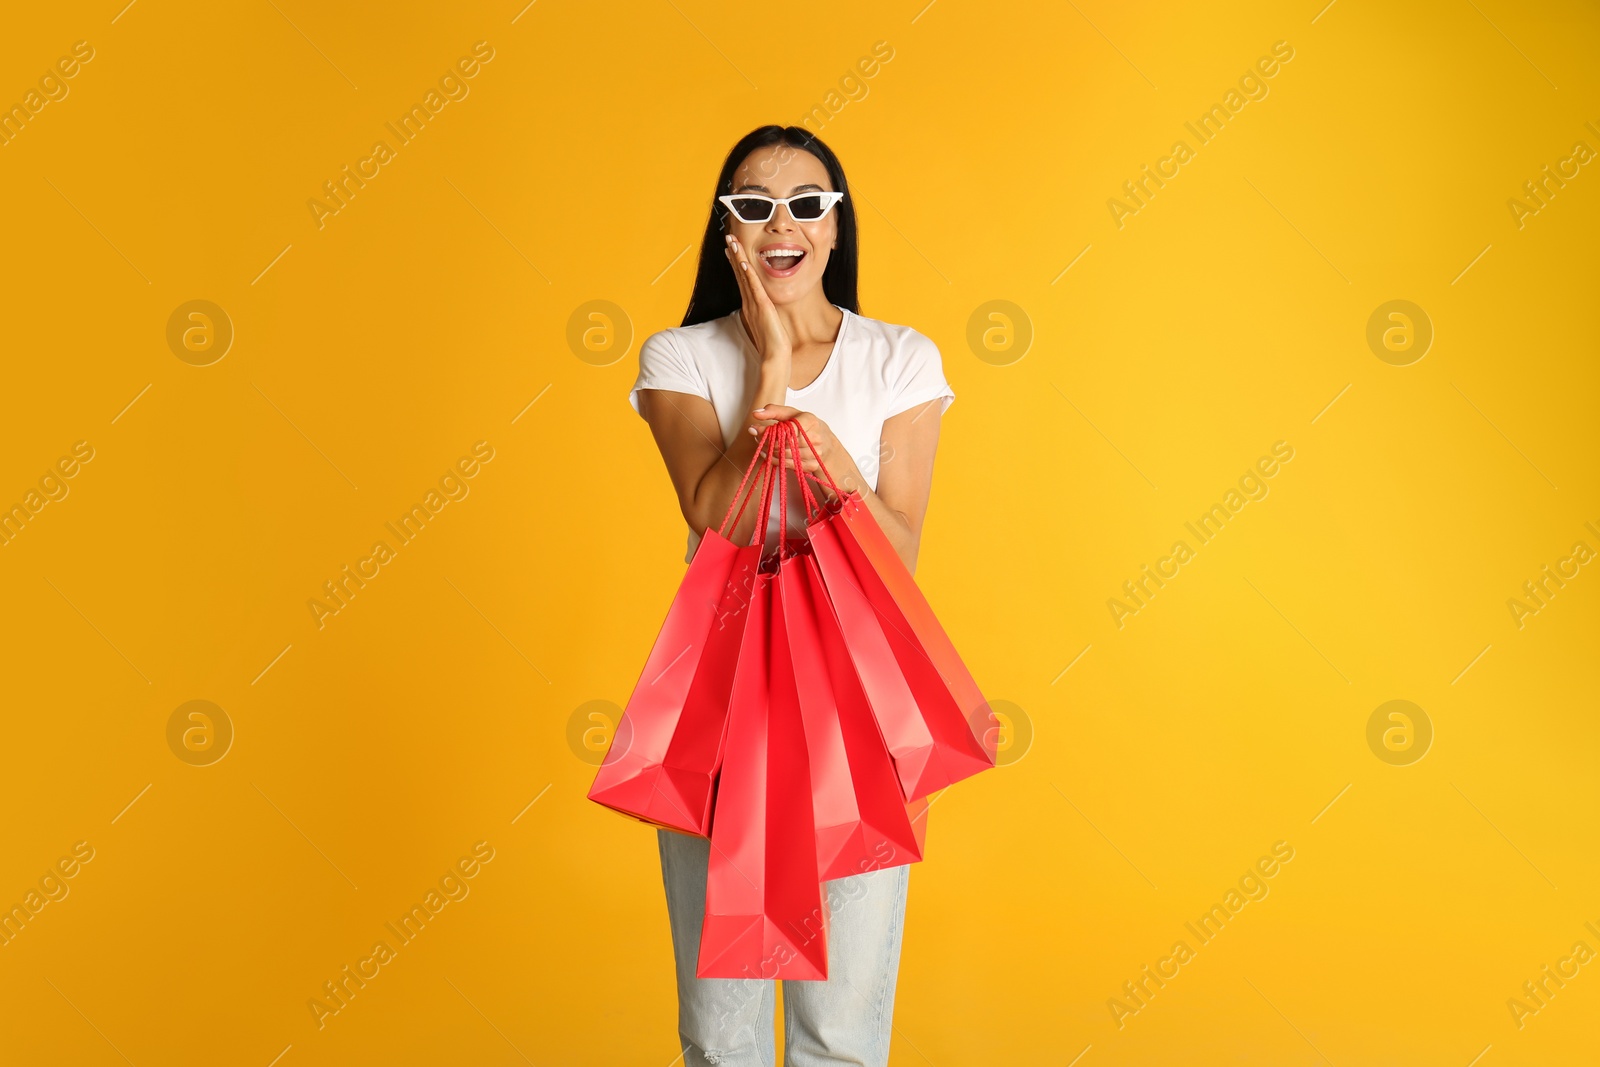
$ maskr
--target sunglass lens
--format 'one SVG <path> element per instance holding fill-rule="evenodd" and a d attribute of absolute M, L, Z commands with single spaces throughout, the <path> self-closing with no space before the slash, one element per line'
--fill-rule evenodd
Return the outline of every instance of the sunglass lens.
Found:
<path fill-rule="evenodd" d="M 805 195 L 790 201 L 788 207 L 792 217 L 799 221 L 810 221 L 818 219 L 824 214 L 826 201 L 822 195 Z"/>
<path fill-rule="evenodd" d="M 773 205 L 762 199 L 741 197 L 733 199 L 732 203 L 734 212 L 741 221 L 748 223 L 765 221 L 771 216 Z"/>

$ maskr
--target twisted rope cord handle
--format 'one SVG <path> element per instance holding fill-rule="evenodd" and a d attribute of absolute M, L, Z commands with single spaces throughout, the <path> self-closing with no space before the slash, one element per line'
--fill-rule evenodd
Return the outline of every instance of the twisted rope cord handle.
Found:
<path fill-rule="evenodd" d="M 756 452 L 746 470 L 740 484 L 731 500 L 727 513 L 718 528 L 719 535 L 728 536 L 737 525 L 742 517 L 745 508 L 758 492 L 764 492 L 770 472 L 770 462 L 762 465 L 762 447 L 766 442 L 774 427 L 769 426 L 757 443 Z M 758 465 L 763 466 L 761 480 L 752 487 L 750 494 L 746 495 L 741 503 L 740 498 Z M 734 506 L 738 504 L 738 515 L 734 514 Z"/>
<path fill-rule="evenodd" d="M 807 479 L 815 480 L 820 487 L 822 481 L 809 472 L 803 471 L 800 466 L 799 442 L 796 430 L 800 436 L 805 433 L 797 423 L 791 421 L 783 424 L 790 427 L 789 438 L 793 451 L 798 486 L 804 512 L 802 519 L 802 532 L 810 540 L 806 528 L 814 517 L 820 517 L 826 514 L 826 509 L 812 491 Z"/>
<path fill-rule="evenodd" d="M 814 516 L 820 516 L 825 513 L 825 509 L 812 492 L 807 479 L 817 480 L 820 487 L 821 481 L 808 472 L 802 471 L 799 464 L 798 441 L 796 441 L 796 471 L 800 492 L 805 513 L 803 519 L 804 524 L 809 524 Z"/>
<path fill-rule="evenodd" d="M 760 546 L 762 552 L 757 555 L 764 554 L 767 531 L 770 524 L 770 510 L 774 483 L 782 472 L 781 466 L 775 466 L 781 460 L 773 455 L 770 444 L 763 474 L 763 493 L 760 508 L 760 516 L 755 520 L 750 547 Z M 774 435 L 774 441 L 779 440 L 778 435 Z"/>
<path fill-rule="evenodd" d="M 780 562 L 792 554 L 788 548 L 788 489 L 784 463 L 785 454 L 792 457 L 806 523 L 826 510 L 807 482 L 808 477 L 822 486 L 824 480 L 802 469 L 800 443 L 802 439 L 817 461 L 819 469 L 837 497 L 842 498 L 844 494 L 827 469 L 806 431 L 794 420 L 784 420 L 768 426 L 758 440 L 755 454 L 745 472 L 719 528 L 719 534 L 726 536 L 737 526 L 750 502 L 759 494 L 766 523 L 758 519 L 749 546 L 765 545 L 774 485 L 777 484 L 781 519 L 776 553 Z M 763 469 L 758 482 L 752 485 L 750 481 L 758 465 Z M 763 448 L 767 454 L 763 463 Z"/>
<path fill-rule="evenodd" d="M 780 432 L 776 475 L 779 484 L 780 516 L 778 531 L 778 558 L 780 565 L 785 558 L 788 539 L 788 495 L 786 471 L 783 465 L 784 450 L 796 447 L 793 432 L 787 429 L 788 423 L 779 423 L 780 427 L 786 427 Z M 794 455 L 798 463 L 798 453 Z"/>
<path fill-rule="evenodd" d="M 819 469 L 837 497 L 842 500 L 845 494 L 839 487 L 826 467 L 809 436 L 798 422 L 794 422 L 794 429 L 817 461 Z M 806 477 L 811 477 L 815 479 L 816 475 L 800 472 L 799 455 L 797 445 L 796 458 L 796 469 L 803 485 Z M 823 509 L 819 503 L 818 508 L 819 515 Z M 822 479 L 817 479 L 819 487 Z"/>

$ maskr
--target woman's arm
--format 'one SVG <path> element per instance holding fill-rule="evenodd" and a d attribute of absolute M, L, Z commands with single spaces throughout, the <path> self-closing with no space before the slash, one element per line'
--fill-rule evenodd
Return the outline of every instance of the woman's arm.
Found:
<path fill-rule="evenodd" d="M 910 571 L 915 573 L 922 529 L 931 493 L 934 462 L 940 431 L 940 399 L 935 399 L 887 419 L 883 428 L 877 491 L 861 486 L 863 497 Z M 899 523 L 885 522 L 885 515 L 894 515 Z"/>
<path fill-rule="evenodd" d="M 666 390 L 644 389 L 639 392 L 640 411 L 649 425 L 675 489 L 682 514 L 693 530 L 702 534 L 707 527 L 716 528 L 723 520 L 756 449 L 756 438 L 745 432 L 738 433 L 730 446 L 722 447 L 722 430 L 712 403 L 697 395 Z M 763 365 L 757 393 L 757 403 L 783 399 L 789 374 L 787 364 Z M 758 500 L 749 504 L 728 537 L 737 544 L 747 543 L 753 535 L 760 508 Z M 745 490 L 748 494 L 759 477 L 759 470 Z M 747 416 L 746 426 L 760 425 L 753 417 Z"/>
<path fill-rule="evenodd" d="M 698 534 L 722 523 L 757 446 L 756 435 L 739 431 L 730 446 L 723 446 L 721 427 L 713 404 L 698 395 L 666 390 L 643 389 L 639 393 L 639 410 L 648 422 L 672 480 L 684 518 Z M 758 353 L 760 364 L 755 406 L 777 403 L 785 399 L 792 371 L 792 344 L 765 289 L 754 276 L 745 250 L 730 236 L 726 238 L 725 255 L 737 279 L 741 295 L 741 320 Z M 761 503 L 753 500 L 728 536 L 736 544 L 748 543 L 755 530 Z M 765 421 L 746 414 L 743 430 L 766 426 Z M 749 494 L 758 483 L 759 471 L 745 490 Z"/>

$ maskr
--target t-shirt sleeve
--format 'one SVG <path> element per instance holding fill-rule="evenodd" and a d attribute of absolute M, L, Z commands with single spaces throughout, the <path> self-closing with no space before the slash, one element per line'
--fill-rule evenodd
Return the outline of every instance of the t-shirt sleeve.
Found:
<path fill-rule="evenodd" d="M 697 395 L 710 401 L 711 392 L 697 364 L 675 344 L 668 331 L 659 331 L 646 339 L 640 349 L 638 375 L 629 395 L 630 404 L 636 412 L 640 412 L 638 394 L 641 389 L 661 389 Z"/>
<path fill-rule="evenodd" d="M 885 419 L 933 400 L 940 400 L 936 412 L 941 415 L 954 400 L 954 393 L 943 375 L 941 354 L 932 340 L 915 331 L 909 331 L 898 347 L 895 372 L 890 383 L 891 398 Z"/>

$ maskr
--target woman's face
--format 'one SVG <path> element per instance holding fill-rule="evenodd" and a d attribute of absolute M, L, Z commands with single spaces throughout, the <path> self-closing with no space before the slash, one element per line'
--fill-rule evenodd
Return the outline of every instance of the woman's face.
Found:
<path fill-rule="evenodd" d="M 837 236 L 838 205 L 824 217 L 812 222 L 795 222 L 784 205 L 777 207 L 765 223 L 745 223 L 729 212 L 725 225 L 740 245 L 774 304 L 792 304 L 809 295 L 820 283 Z M 809 152 L 781 144 L 753 151 L 734 172 L 731 193 L 753 192 L 780 199 L 808 191 L 835 191 L 823 163 Z"/>

